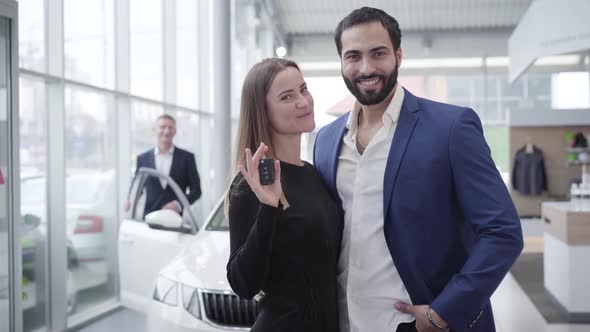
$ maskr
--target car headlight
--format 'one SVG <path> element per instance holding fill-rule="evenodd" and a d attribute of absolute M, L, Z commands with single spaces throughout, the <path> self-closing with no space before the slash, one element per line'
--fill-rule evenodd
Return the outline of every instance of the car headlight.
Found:
<path fill-rule="evenodd" d="M 158 276 L 156 283 L 155 289 L 154 290 L 153 299 L 159 302 L 167 304 L 173 306 L 178 306 L 178 289 L 177 291 L 178 286 L 177 282 L 171 280 L 161 276 Z"/>
<path fill-rule="evenodd" d="M 201 314 L 199 300 L 199 293 L 196 289 L 186 285 L 181 284 L 181 288 L 183 300 L 183 305 L 186 311 L 196 318 L 201 320 Z"/>

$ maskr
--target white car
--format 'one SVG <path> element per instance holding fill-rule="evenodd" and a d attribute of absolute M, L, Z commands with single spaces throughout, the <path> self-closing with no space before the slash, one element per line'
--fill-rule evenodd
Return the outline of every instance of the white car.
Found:
<path fill-rule="evenodd" d="M 150 169 L 140 169 L 133 182 L 130 198 L 132 202 L 130 216 L 122 222 L 119 234 L 119 252 L 121 299 L 125 306 L 147 313 L 149 330 L 173 332 L 182 331 L 201 332 L 249 330 L 256 318 L 259 308 L 256 301 L 242 299 L 232 292 L 226 277 L 226 266 L 230 251 L 229 226 L 223 211 L 223 201 L 217 204 L 204 223 L 197 223 L 185 196 L 171 178 Z M 155 211 L 142 218 L 140 195 L 148 177 L 158 177 L 166 180 L 176 194 L 185 211 L 184 216 L 172 211 Z"/>
<path fill-rule="evenodd" d="M 108 171 L 78 172 L 66 176 L 66 230 L 67 238 L 71 241 L 77 257 L 82 262 L 91 262 L 104 261 L 107 244 L 107 235 L 104 230 L 115 221 L 116 201 L 116 184 L 115 173 L 112 169 Z M 46 229 L 46 222 L 44 218 L 47 212 L 46 201 L 46 178 L 42 176 L 29 176 L 21 179 L 21 209 L 23 214 L 29 214 L 41 217 L 42 228 Z"/>
<path fill-rule="evenodd" d="M 115 194 L 116 192 L 115 171 L 76 171 L 66 176 L 66 224 L 68 269 L 67 278 L 68 312 L 75 311 L 77 303 L 77 292 L 100 286 L 108 282 L 107 250 L 108 230 L 114 232 L 116 204 Z M 37 257 L 45 252 L 47 228 L 47 201 L 46 194 L 47 178 L 41 174 L 21 177 L 21 212 L 23 216 L 21 235 L 23 278 L 23 310 L 31 309 L 37 306 L 37 279 L 46 275 L 42 259 Z M 32 219 L 31 223 L 26 221 Z"/>

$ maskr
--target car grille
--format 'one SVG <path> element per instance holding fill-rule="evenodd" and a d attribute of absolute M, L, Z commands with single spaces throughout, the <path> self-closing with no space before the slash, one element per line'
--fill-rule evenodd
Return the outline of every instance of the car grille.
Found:
<path fill-rule="evenodd" d="M 208 320 L 215 324 L 226 326 L 239 327 L 251 327 L 255 321 L 259 311 L 259 307 L 257 302 L 253 300 L 246 300 L 241 298 L 234 294 L 225 294 L 203 291 L 202 294 L 205 314 Z"/>

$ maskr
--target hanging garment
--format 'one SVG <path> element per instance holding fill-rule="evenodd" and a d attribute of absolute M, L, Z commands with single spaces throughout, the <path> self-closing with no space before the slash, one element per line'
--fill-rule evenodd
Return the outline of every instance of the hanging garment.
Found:
<path fill-rule="evenodd" d="M 547 190 L 547 181 L 543 155 L 542 151 L 535 146 L 534 145 L 532 151 L 527 151 L 526 146 L 521 148 L 516 152 L 514 164 L 512 172 L 512 187 L 518 192 L 523 195 L 540 195 L 542 192 Z"/>
<path fill-rule="evenodd" d="M 573 148 L 586 148 L 588 147 L 588 143 L 586 137 L 583 133 L 579 132 L 574 136 Z"/>

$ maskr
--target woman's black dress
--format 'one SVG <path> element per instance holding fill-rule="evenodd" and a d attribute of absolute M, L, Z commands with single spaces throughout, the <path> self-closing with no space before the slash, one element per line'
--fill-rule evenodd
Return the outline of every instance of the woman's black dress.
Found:
<path fill-rule="evenodd" d="M 283 190 L 290 205 L 289 209 L 276 208 L 261 203 L 240 174 L 234 179 L 230 193 L 229 218 L 231 246 L 231 253 L 227 268 L 228 281 L 235 293 L 249 300 L 261 290 L 267 295 L 260 301 L 261 311 L 251 331 L 281 331 L 338 332 L 337 279 L 337 266 L 343 223 L 341 210 L 328 193 L 314 167 L 308 163 L 301 166 L 281 162 Z"/>

